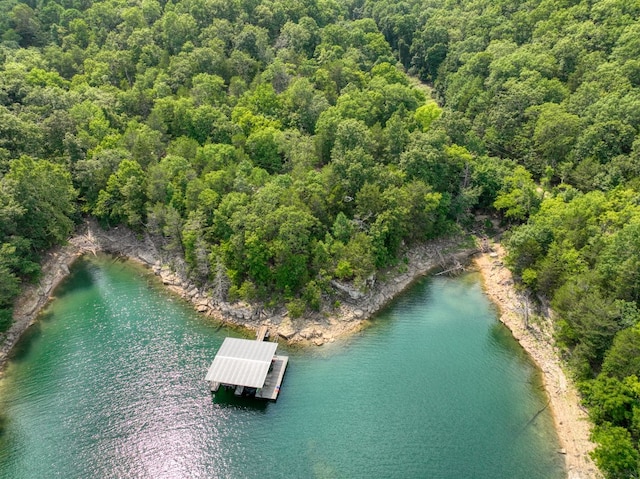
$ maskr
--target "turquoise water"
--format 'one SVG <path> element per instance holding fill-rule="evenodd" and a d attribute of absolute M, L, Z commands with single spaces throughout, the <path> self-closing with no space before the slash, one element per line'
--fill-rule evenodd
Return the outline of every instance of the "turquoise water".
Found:
<path fill-rule="evenodd" d="M 45 314 L 19 345 L 0 382 L 0 477 L 5 478 L 304 478 L 559 478 L 564 476 L 557 441 L 548 410 L 529 422 L 546 403 L 536 372 L 505 328 L 499 325 L 475 275 L 454 279 L 439 278 L 422 281 L 376 318 L 372 326 L 354 337 L 319 348 L 304 349 L 278 348 L 291 357 L 280 397 L 276 403 L 257 403 L 225 396 L 213 398 L 202 378 L 225 335 L 239 335 L 199 315 L 161 289 L 155 279 L 134 266 L 103 257 L 80 262 Z"/>

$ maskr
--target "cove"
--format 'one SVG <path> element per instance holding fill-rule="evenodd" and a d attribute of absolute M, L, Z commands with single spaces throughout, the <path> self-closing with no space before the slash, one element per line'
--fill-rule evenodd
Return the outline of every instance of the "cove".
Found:
<path fill-rule="evenodd" d="M 474 274 L 453 279 L 430 278 L 420 282 L 374 319 L 373 325 L 357 335 L 316 349 L 278 348 L 291 359 L 278 403 L 262 403 L 225 396 L 213 398 L 203 379 L 208 366 L 225 336 L 242 336 L 198 314 L 162 289 L 154 277 L 135 265 L 101 256 L 79 261 L 42 317 L 20 342 L 0 381 L 0 477 L 17 479 L 38 477 L 239 478 L 352 478 L 356 477 L 553 479 L 565 476 L 553 424 L 546 403 L 536 370 L 504 326 L 500 325 Z"/>

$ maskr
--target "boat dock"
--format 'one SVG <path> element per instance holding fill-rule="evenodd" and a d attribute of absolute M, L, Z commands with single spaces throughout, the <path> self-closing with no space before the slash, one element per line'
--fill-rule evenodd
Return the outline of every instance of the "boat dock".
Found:
<path fill-rule="evenodd" d="M 266 378 L 263 387 L 257 390 L 255 396 L 257 398 L 272 400 L 276 400 L 278 396 L 288 362 L 288 357 L 284 356 L 274 355 L 273 366 Z"/>
<path fill-rule="evenodd" d="M 216 393 L 221 385 L 233 389 L 236 396 L 250 395 L 260 399 L 276 400 L 279 394 L 288 362 L 288 356 L 275 355 L 278 344 L 264 340 L 268 335 L 268 326 L 261 326 L 257 332 L 255 340 L 250 340 L 235 338 L 226 338 L 217 353 L 204 379 L 209 382 L 211 391 Z"/>

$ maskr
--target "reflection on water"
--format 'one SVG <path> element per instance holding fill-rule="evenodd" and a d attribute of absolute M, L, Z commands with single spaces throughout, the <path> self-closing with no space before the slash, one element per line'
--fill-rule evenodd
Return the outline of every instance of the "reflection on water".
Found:
<path fill-rule="evenodd" d="M 563 477 L 562 463 L 548 410 L 536 415 L 545 404 L 534 369 L 503 326 L 496 324 L 491 308 L 472 275 L 453 280 L 440 278 L 420 283 L 374 320 L 372 327 L 352 337 L 321 348 L 301 349 L 281 347 L 291 359 L 278 403 L 264 403 L 222 392 L 213 398 L 203 377 L 225 335 L 240 335 L 196 314 L 180 300 L 172 300 L 151 276 L 126 263 L 103 258 L 91 259 L 78 265 L 41 322 L 21 342 L 0 383 L 0 476 L 15 479 L 41 477 L 219 477 L 223 478 L 268 477 L 538 478 L 550 479 Z"/>
<path fill-rule="evenodd" d="M 38 321 L 26 330 L 21 338 L 10 353 L 11 362 L 18 363 L 28 358 L 31 347 L 42 337 L 42 323 L 46 321 L 52 317 L 52 315 L 46 313 L 41 315 L 42 321 Z"/>

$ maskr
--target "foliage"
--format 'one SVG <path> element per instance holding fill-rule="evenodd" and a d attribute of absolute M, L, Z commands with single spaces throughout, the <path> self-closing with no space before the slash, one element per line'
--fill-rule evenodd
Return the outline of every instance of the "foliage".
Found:
<path fill-rule="evenodd" d="M 305 313 L 306 307 L 305 302 L 301 299 L 294 299 L 286 304 L 287 311 L 290 317 L 295 319 L 301 317 Z"/>
<path fill-rule="evenodd" d="M 74 5 L 56 1 L 41 5 L 3 3 L 0 81 L 0 162 L 3 259 L 0 264 L 3 281 L 2 307 L 9 306 L 22 280 L 32 279 L 39 252 L 66 239 L 78 211 L 97 217 L 106 227 L 121 224 L 155 235 L 170 254 L 183 256 L 192 280 L 216 288 L 218 300 L 304 301 L 309 309 L 318 311 L 327 284 L 334 278 L 351 281 L 363 288 L 377 269 L 394 263 L 405 246 L 448 232 L 450 223 L 469 217 L 481 196 L 488 207 L 502 187 L 505 174 L 486 174 L 485 162 L 500 162 L 454 144 L 439 106 L 411 83 L 396 62 L 392 48 L 371 18 L 357 18 L 356 9 L 331 2 L 308 2 L 292 7 L 279 1 L 207 5 L 199 0 L 167 4 L 153 1 L 130 4 L 109 0 Z M 489 175 L 494 182 L 488 190 L 481 185 Z M 437 47 L 430 55 L 440 59 Z"/>
<path fill-rule="evenodd" d="M 598 445 L 591 455 L 600 469 L 604 471 L 607 479 L 625 479 L 638 477 L 640 470 L 639 462 L 640 455 L 634 446 L 633 441 L 629 433 L 625 428 L 607 425 L 596 428 L 592 436 L 592 438 Z"/>
<path fill-rule="evenodd" d="M 123 224 L 156 235 L 169 253 L 183 256 L 192 279 L 213 289 L 216 300 L 286 302 L 292 315 L 319 308 L 334 278 L 365 288 L 376 271 L 396 263 L 406 247 L 471 223 L 476 210 L 498 210 L 508 223 L 519 225 L 507 233 L 508 262 L 518 279 L 557 310 L 557 340 L 581 380 L 600 382 L 584 395 L 598 423 L 596 461 L 612 478 L 636 473 L 638 435 L 632 406 L 621 421 L 606 405 L 637 373 L 637 327 L 640 317 L 640 200 L 640 64 L 637 58 L 640 10 L 636 3 L 605 0 L 574 2 L 466 0 L 454 2 L 367 0 L 359 2 L 206 2 L 199 0 L 175 2 L 99 0 L 72 3 L 55 0 L 42 3 L 0 3 L 0 160 L 0 326 L 8 323 L 11 304 L 22 283 L 37 277 L 39 253 L 66 240 L 80 212 L 98 217 L 105 225 Z M 402 68 L 431 84 L 438 104 L 410 81 Z"/>
<path fill-rule="evenodd" d="M 638 398 L 637 377 L 640 373 L 638 328 L 640 320 L 637 273 L 640 256 L 637 230 L 640 219 L 640 208 L 635 190 L 619 188 L 606 193 L 594 191 L 584 194 L 570 188 L 559 188 L 555 194 L 542 202 L 538 212 L 529 218 L 528 222 L 510 232 L 507 241 L 509 251 L 508 262 L 523 282 L 541 296 L 550 299 L 555 312 L 556 339 L 564 351 L 577 377 L 583 380 L 584 399 L 596 424 L 603 424 L 594 437 L 600 444 L 593 455 L 608 477 L 629 477 L 630 471 L 637 473 L 637 449 L 640 420 L 640 405 Z M 626 431 L 630 432 L 632 440 L 626 438 Z M 613 428 L 604 425 L 613 424 Z"/>
<path fill-rule="evenodd" d="M 611 377 L 621 381 L 638 374 L 636 337 L 640 303 L 639 215 L 638 206 L 640 131 L 640 79 L 637 60 L 640 13 L 637 3 L 602 0 L 579 2 L 518 1 L 509 3 L 486 0 L 453 2 L 366 0 L 361 11 L 374 19 L 406 68 L 432 84 L 444 112 L 429 125 L 424 125 L 422 105 L 416 112 L 416 119 L 428 131 L 441 125 L 453 141 L 474 152 L 501 158 L 503 162 L 469 160 L 478 183 L 458 186 L 460 193 L 449 203 L 458 209 L 457 221 L 464 223 L 465 199 L 476 197 L 476 205 L 493 205 L 512 224 L 521 224 L 507 233 L 508 262 L 520 282 L 554 307 L 557 339 L 578 378 L 591 381 Z M 593 457 L 608 477 L 638 477 L 638 438 L 629 423 L 601 424 L 593 436 L 600 444 Z M 438 182 L 433 177 L 441 150 L 423 146 L 419 149 L 406 148 L 400 160 L 411 177 L 421 177 L 434 187 Z M 587 401 L 595 415 L 605 402 Z M 438 191 L 455 191 L 451 185 Z"/>
<path fill-rule="evenodd" d="M 504 214 L 506 218 L 522 221 L 526 219 L 537 210 L 539 203 L 539 198 L 536 190 L 536 186 L 531 177 L 530 173 L 522 167 L 519 166 L 514 169 L 513 174 L 505 177 L 503 187 L 497 196 L 494 205 L 498 210 L 504 210 Z"/>

